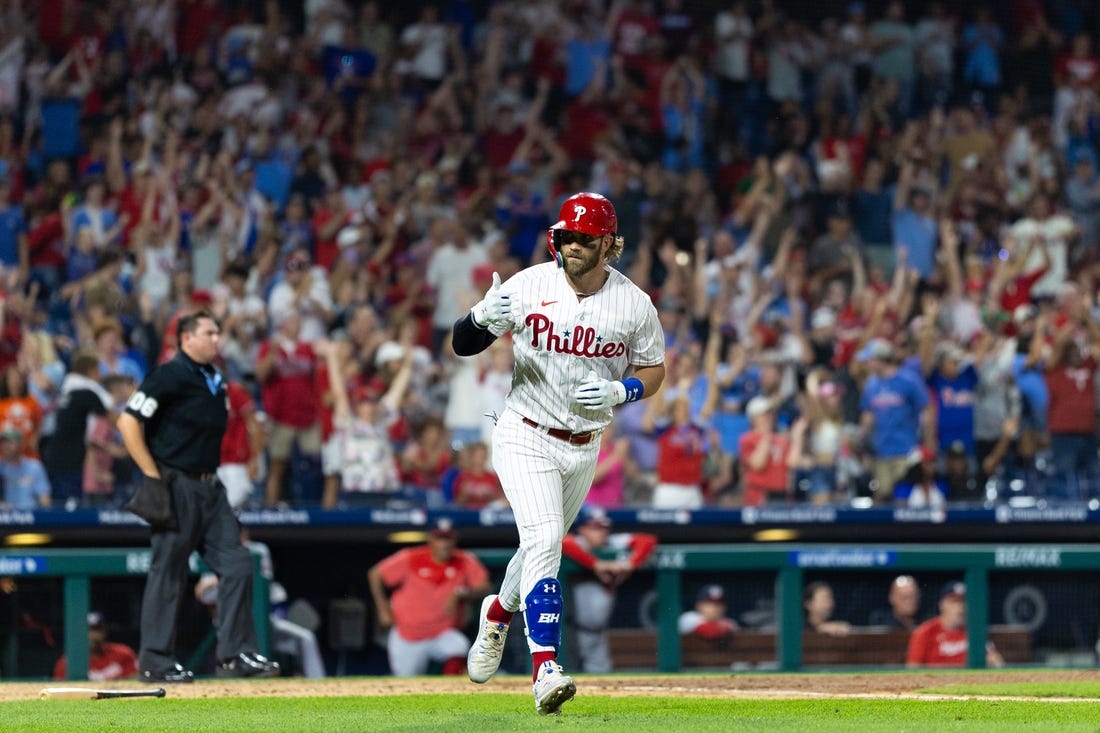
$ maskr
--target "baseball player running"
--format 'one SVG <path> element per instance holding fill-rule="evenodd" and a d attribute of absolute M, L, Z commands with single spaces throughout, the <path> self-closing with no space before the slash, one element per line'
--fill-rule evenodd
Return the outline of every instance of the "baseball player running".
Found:
<path fill-rule="evenodd" d="M 664 338 L 651 298 L 608 264 L 622 254 L 623 238 L 617 235 L 617 217 L 611 201 L 596 193 L 579 193 L 565 200 L 559 212 L 559 221 L 548 230 L 547 243 L 555 261 L 532 266 L 502 284 L 497 274 L 484 298 L 453 326 L 454 352 L 464 356 L 482 352 L 499 336 L 511 332 L 515 362 L 511 389 L 492 435 L 494 464 L 517 523 L 520 546 L 508 565 L 498 594 L 485 597 L 480 610 L 479 633 L 467 657 L 469 677 L 476 683 L 486 683 L 498 669 L 508 628 L 515 613 L 523 611 L 533 669 L 533 691 L 536 709 L 541 715 L 560 714 L 562 705 L 575 697 L 576 685 L 556 661 L 561 639 L 562 592 L 558 577 L 565 529 L 574 523 L 593 480 L 599 448 L 599 434 L 612 418 L 612 407 L 653 395 L 664 380 Z M 629 365 L 634 374 L 623 379 Z"/>

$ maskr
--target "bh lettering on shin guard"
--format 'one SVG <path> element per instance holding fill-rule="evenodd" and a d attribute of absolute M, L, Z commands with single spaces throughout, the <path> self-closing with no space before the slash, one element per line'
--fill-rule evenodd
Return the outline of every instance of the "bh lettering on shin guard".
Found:
<path fill-rule="evenodd" d="M 529 638 L 535 643 L 541 646 L 551 646 L 557 649 L 561 643 L 561 619 L 563 604 L 560 582 L 555 578 L 549 577 L 538 581 L 525 599 L 525 619 Z"/>

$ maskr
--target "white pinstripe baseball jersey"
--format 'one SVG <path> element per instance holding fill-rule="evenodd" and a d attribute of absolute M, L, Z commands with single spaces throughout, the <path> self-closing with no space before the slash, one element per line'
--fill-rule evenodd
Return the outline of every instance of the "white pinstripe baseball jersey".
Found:
<path fill-rule="evenodd" d="M 510 328 L 491 328 L 498 337 L 508 330 L 512 331 L 515 363 L 511 390 L 506 400 L 506 407 L 546 427 L 582 432 L 604 428 L 612 419 L 612 410 L 591 410 L 573 400 L 574 391 L 591 369 L 602 379 L 620 380 L 629 366 L 641 367 L 663 364 L 665 351 L 664 337 L 655 308 L 648 295 L 620 272 L 608 266 L 609 279 L 595 294 L 579 299 L 555 261 L 526 268 L 502 284 L 502 291 L 511 296 L 513 322 Z"/>

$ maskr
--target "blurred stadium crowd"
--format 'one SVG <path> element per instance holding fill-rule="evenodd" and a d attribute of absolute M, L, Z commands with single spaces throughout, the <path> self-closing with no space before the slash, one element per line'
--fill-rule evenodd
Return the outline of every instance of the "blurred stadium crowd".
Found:
<path fill-rule="evenodd" d="M 223 367 L 235 385 L 224 459 L 236 504 L 504 506 L 486 438 L 508 390 L 512 356 L 505 342 L 472 359 L 450 353 L 449 327 L 486 289 L 495 270 L 504 277 L 547 257 L 542 242 L 563 198 L 579 190 L 599 191 L 614 201 L 627 250 L 617 265 L 652 295 L 667 335 L 669 376 L 662 397 L 622 406 L 606 432 L 592 504 L 647 507 L 658 482 L 689 487 L 685 506 L 848 501 L 935 507 L 949 502 L 1100 498 L 1096 408 L 1100 210 L 1097 137 L 1100 60 L 1093 51 L 1100 11 L 1084 0 L 1004 0 L 962 7 L 942 2 L 685 2 L 681 0 L 447 0 L 401 4 L 352 0 L 6 0 L 0 3 L 0 257 L 3 293 L 0 338 L 0 470 L 9 507 L 119 503 L 133 475 L 109 418 L 150 368 L 173 354 L 178 313 L 205 306 L 223 319 Z"/>

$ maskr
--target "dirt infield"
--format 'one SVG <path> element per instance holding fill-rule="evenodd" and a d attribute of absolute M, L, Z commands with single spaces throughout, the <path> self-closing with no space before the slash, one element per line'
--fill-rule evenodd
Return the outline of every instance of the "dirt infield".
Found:
<path fill-rule="evenodd" d="M 1062 681 L 1097 681 L 1097 672 L 1090 670 L 1021 670 L 1007 671 L 945 673 L 939 672 L 860 673 L 839 675 L 771 674 L 612 676 L 577 676 L 579 694 L 617 696 L 640 695 L 666 695 L 739 699 L 793 699 L 822 697 L 898 698 L 927 697 L 918 691 L 926 688 L 972 683 L 1056 683 Z M 475 694 L 507 692 L 530 693 L 530 679 L 519 675 L 498 678 L 486 685 L 475 685 L 462 678 L 334 678 L 319 680 L 292 678 L 269 680 L 200 680 L 192 684 L 167 686 L 168 697 L 185 699 L 231 697 L 377 696 L 425 693 Z M 75 686 L 108 689 L 134 689 L 142 686 L 133 681 L 97 683 L 64 682 L 0 683 L 0 701 L 37 699 L 40 689 L 49 686 Z M 944 697 L 928 695 L 929 700 Z"/>

